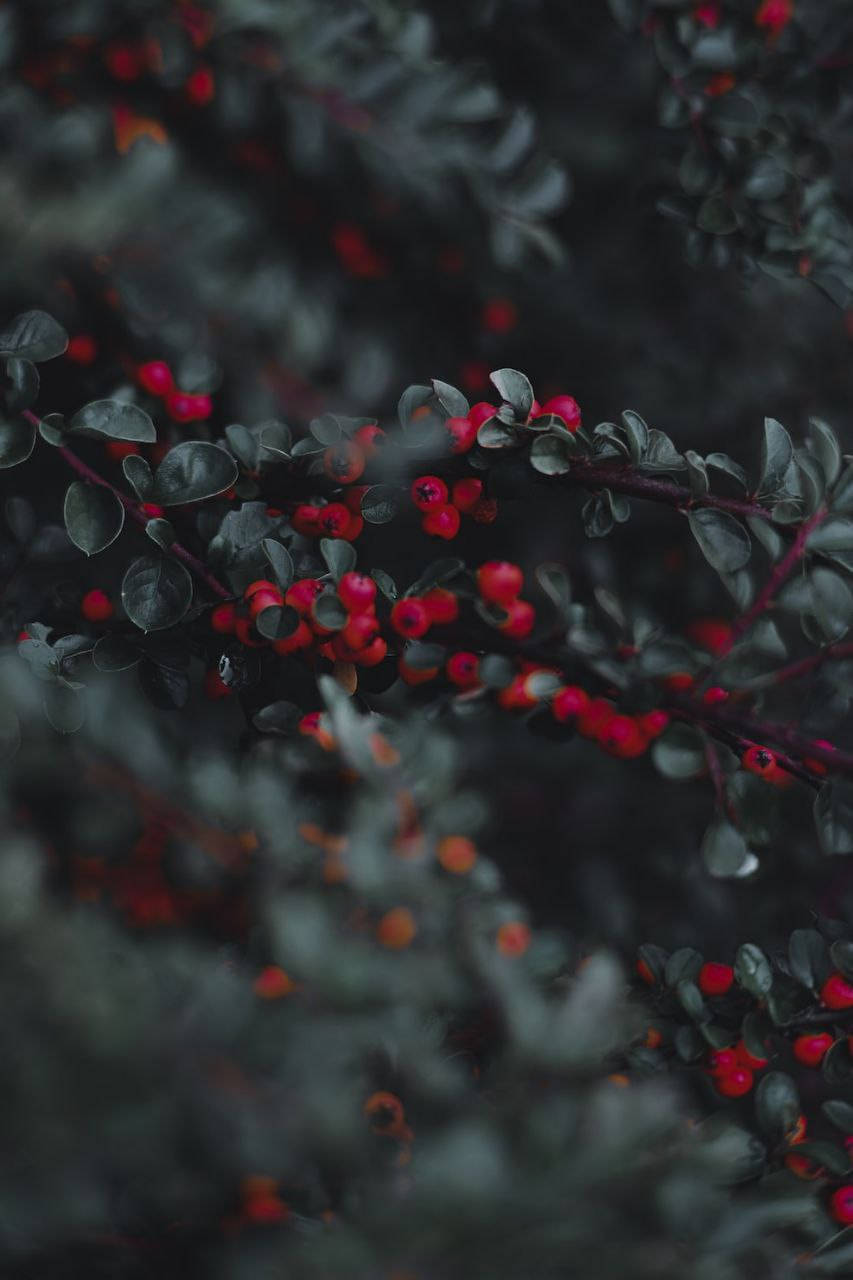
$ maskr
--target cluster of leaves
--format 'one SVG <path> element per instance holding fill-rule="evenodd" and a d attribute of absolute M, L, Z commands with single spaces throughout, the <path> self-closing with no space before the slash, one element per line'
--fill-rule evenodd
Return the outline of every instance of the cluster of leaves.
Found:
<path fill-rule="evenodd" d="M 659 211 L 684 226 L 687 258 L 693 264 L 735 265 L 746 274 L 759 270 L 778 278 L 807 277 L 841 307 L 847 307 L 853 294 L 853 244 L 845 178 L 835 154 L 835 140 L 848 125 L 851 97 L 851 16 L 836 6 L 802 0 L 772 4 L 719 2 L 699 4 L 691 0 L 611 0 L 611 8 L 621 24 L 651 40 L 666 79 L 658 100 L 659 123 L 686 139 L 677 167 L 678 188 L 659 199 Z"/>

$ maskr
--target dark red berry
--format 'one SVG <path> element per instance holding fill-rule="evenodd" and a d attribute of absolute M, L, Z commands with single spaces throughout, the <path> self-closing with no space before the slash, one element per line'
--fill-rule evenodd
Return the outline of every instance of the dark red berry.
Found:
<path fill-rule="evenodd" d="M 429 612 L 423 601 L 415 597 L 409 597 L 396 602 L 392 608 L 390 616 L 391 625 L 398 634 L 407 638 L 418 638 L 422 636 L 428 631 L 431 621 Z"/>
<path fill-rule="evenodd" d="M 411 485 L 411 496 L 416 508 L 425 513 L 448 503 L 448 491 L 446 483 L 439 477 L 432 475 L 424 475 L 416 478 Z"/>
<path fill-rule="evenodd" d="M 733 985 L 734 979 L 734 971 L 732 967 L 718 962 L 707 962 L 701 967 L 698 977 L 698 985 L 701 992 L 707 996 L 718 996 L 725 995 Z"/>
<path fill-rule="evenodd" d="M 461 520 L 460 514 L 457 508 L 449 504 L 433 507 L 422 519 L 422 528 L 426 534 L 448 540 L 455 538 L 459 531 Z"/>
<path fill-rule="evenodd" d="M 503 606 L 507 606 L 519 596 L 524 584 L 523 572 L 519 566 L 509 562 L 499 561 L 492 561 L 484 564 L 477 571 L 477 587 L 483 600 Z"/>
<path fill-rule="evenodd" d="M 568 430 L 573 433 L 581 426 L 581 411 L 577 402 L 573 397 L 566 395 L 560 395 L 551 398 L 544 403 L 541 410 L 542 415 L 551 414 L 561 418 Z"/>

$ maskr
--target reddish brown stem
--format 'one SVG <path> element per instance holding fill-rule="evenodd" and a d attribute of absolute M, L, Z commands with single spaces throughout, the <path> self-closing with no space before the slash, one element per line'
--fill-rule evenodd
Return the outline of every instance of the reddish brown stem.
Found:
<path fill-rule="evenodd" d="M 848 642 L 841 644 L 830 645 L 816 653 L 795 661 L 777 670 L 773 675 L 772 684 L 779 685 L 806 675 L 818 669 L 827 661 L 841 661 L 853 657 L 853 642 Z"/>
<path fill-rule="evenodd" d="M 717 726 L 741 736 L 749 742 L 767 746 L 779 751 L 792 753 L 796 760 L 779 761 L 785 767 L 809 759 L 813 759 L 827 765 L 831 771 L 853 775 L 853 754 L 826 747 L 787 725 L 758 719 L 746 714 L 731 711 L 724 707 L 708 707 L 703 704 L 685 700 L 676 703 L 676 710 L 687 718 L 711 728 Z"/>
<path fill-rule="evenodd" d="M 149 518 L 143 510 L 141 505 L 101 476 L 66 446 L 59 446 L 57 451 L 69 467 L 85 480 L 109 489 L 118 499 L 130 517 L 142 526 L 146 525 Z M 187 568 L 217 596 L 222 599 L 231 599 L 233 594 L 208 570 L 204 563 L 178 542 L 173 542 L 168 549 L 169 553 L 185 564 Z M 38 426 L 40 419 L 29 411 L 24 411 L 23 416 L 34 425 Z"/>
<path fill-rule="evenodd" d="M 828 514 L 826 508 L 820 508 L 799 527 L 793 542 L 785 554 L 774 567 L 767 581 L 750 608 L 733 623 L 731 644 L 735 643 L 761 616 L 773 602 L 779 591 L 793 572 L 806 552 L 808 537 L 821 524 Z"/>
<path fill-rule="evenodd" d="M 563 482 L 592 489 L 599 487 L 665 504 L 684 511 L 699 507 L 710 507 L 744 517 L 754 517 L 773 523 L 773 517 L 769 508 L 754 500 L 731 498 L 713 494 L 698 495 L 688 488 L 668 480 L 645 475 L 628 466 L 590 463 L 580 459 L 572 463 L 571 470 L 562 477 Z"/>

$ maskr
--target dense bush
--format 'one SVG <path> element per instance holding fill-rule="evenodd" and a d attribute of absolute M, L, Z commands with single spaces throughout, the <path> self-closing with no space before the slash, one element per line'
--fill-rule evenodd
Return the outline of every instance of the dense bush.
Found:
<path fill-rule="evenodd" d="M 474 2 L 429 13 L 407 4 L 33 0 L 0 8 L 2 211 L 0 467 L 4 469 L 0 910 L 6 1019 L 0 1245 L 8 1275 L 414 1277 L 843 1275 L 853 1271 L 853 736 L 853 459 L 846 451 L 850 204 L 844 155 L 851 21 L 831 3 L 596 3 Z"/>

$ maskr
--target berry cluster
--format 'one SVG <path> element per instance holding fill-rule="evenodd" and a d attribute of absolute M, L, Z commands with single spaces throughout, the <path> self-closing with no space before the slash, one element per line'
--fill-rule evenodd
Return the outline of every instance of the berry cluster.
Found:
<path fill-rule="evenodd" d="M 206 394 L 190 394 L 176 388 L 173 374 L 168 364 L 163 361 L 152 361 L 137 366 L 136 377 L 140 386 L 150 394 L 161 398 L 170 417 L 176 422 L 185 423 L 196 421 L 203 421 L 209 418 L 212 412 L 212 398 Z"/>

